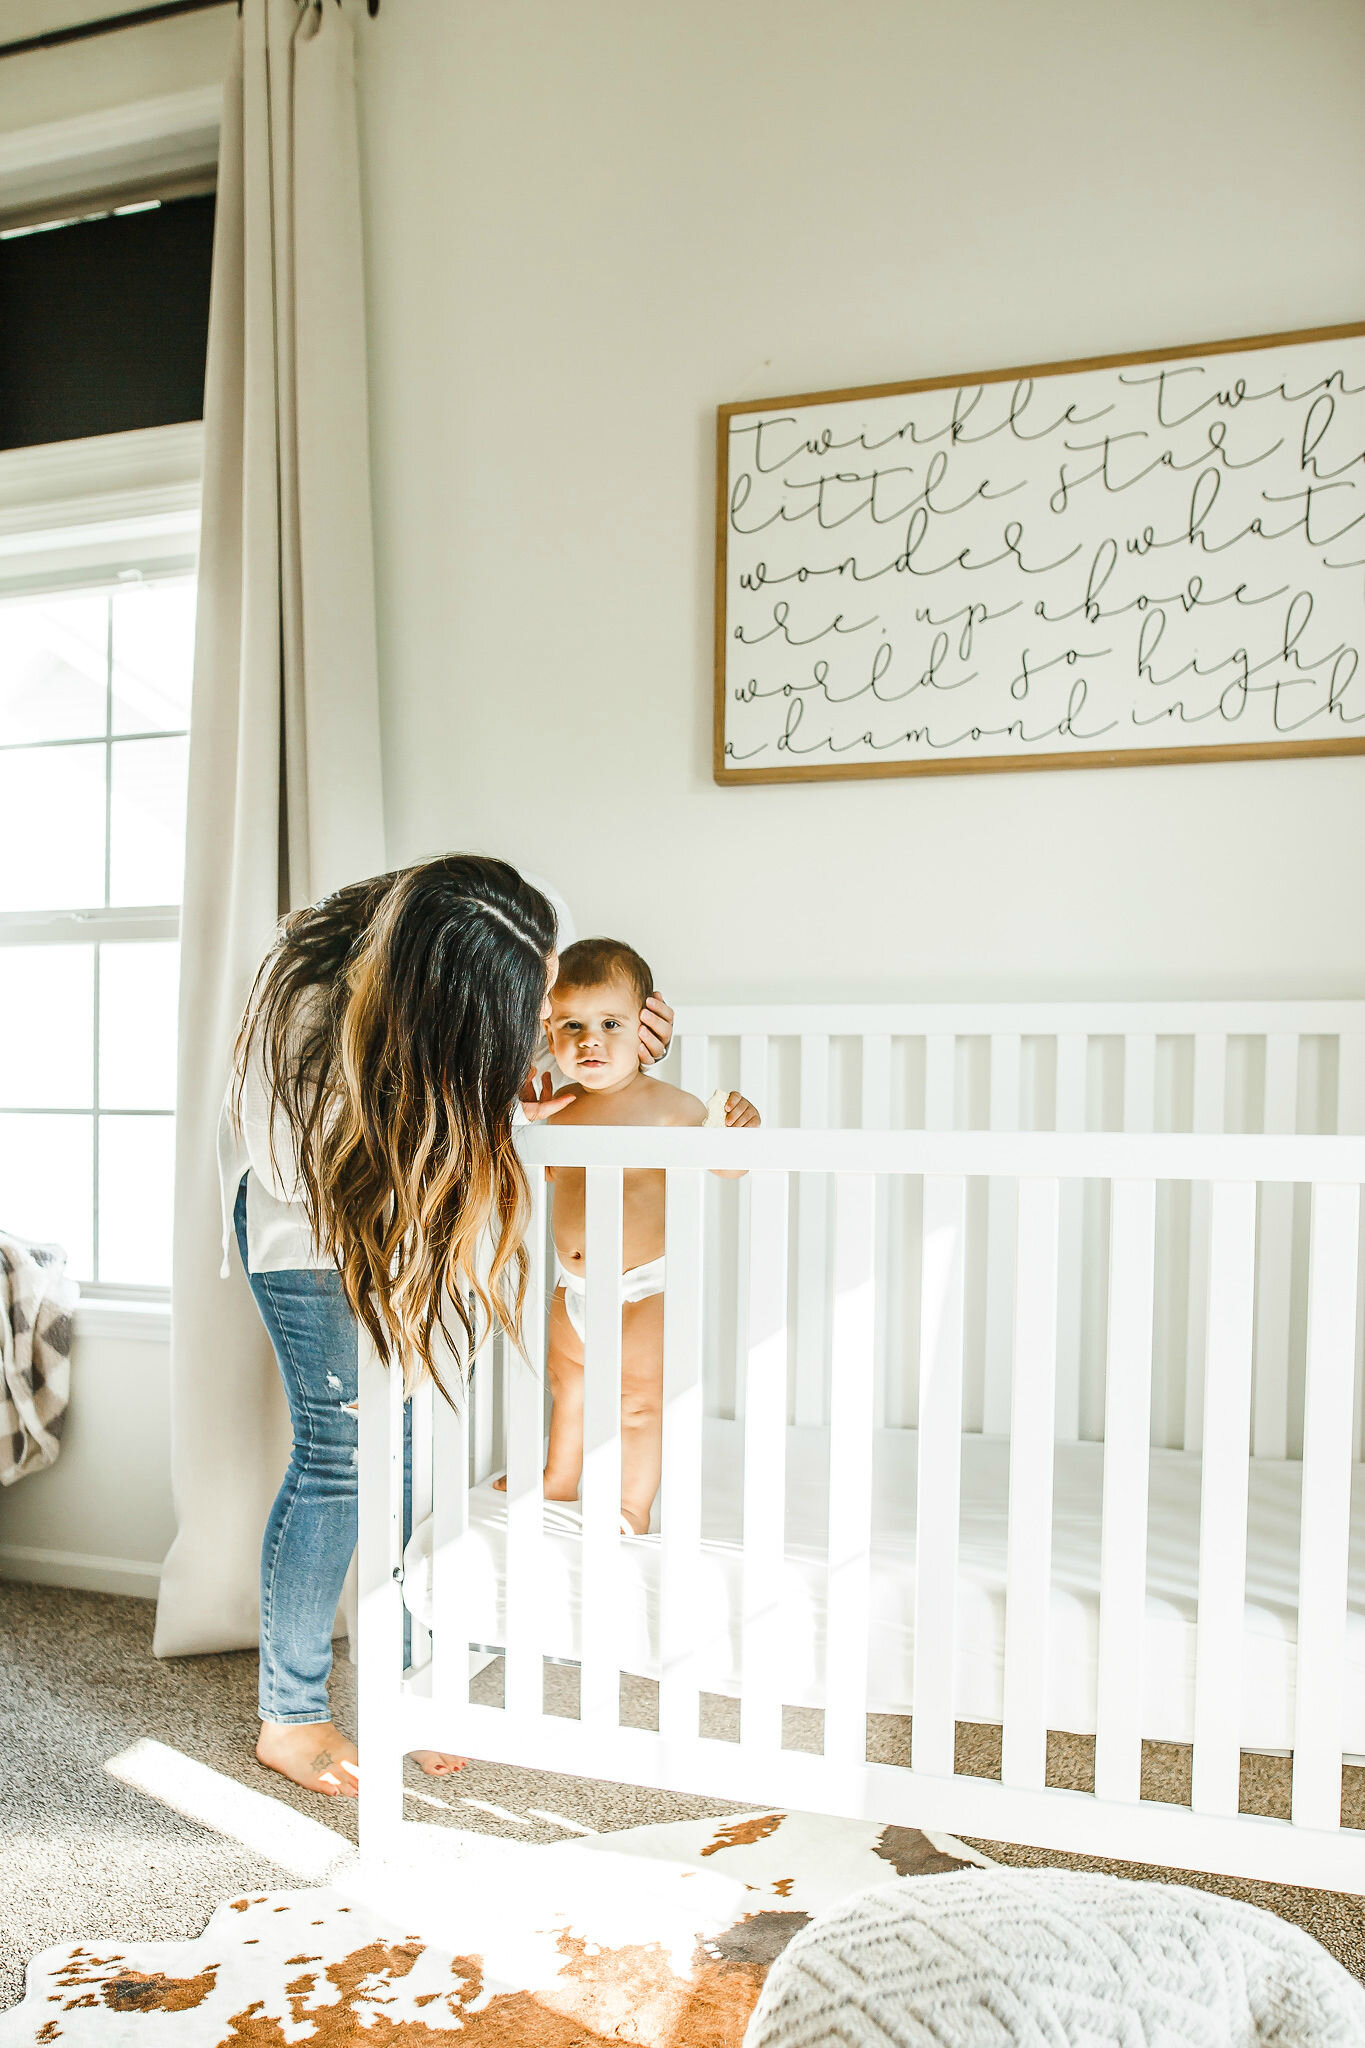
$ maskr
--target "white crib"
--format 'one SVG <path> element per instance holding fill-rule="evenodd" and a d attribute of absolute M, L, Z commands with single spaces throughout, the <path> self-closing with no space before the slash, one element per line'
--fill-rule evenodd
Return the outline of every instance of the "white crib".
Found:
<path fill-rule="evenodd" d="M 1365 1892 L 1365 1834 L 1341 1825 L 1342 1759 L 1365 1753 L 1365 1474 L 1358 1276 L 1365 1132 L 1365 1003 L 763 1007 L 679 1010 L 673 1069 L 684 1087 L 740 1086 L 765 1112 L 760 1133 L 534 1128 L 522 1141 L 536 1199 L 528 1365 L 489 1345 L 460 1414 L 423 1395 L 414 1402 L 414 1541 L 404 1556 L 400 1390 L 371 1364 L 361 1374 L 361 1601 L 362 1831 L 369 1848 L 402 1840 L 401 1754 L 432 1744 L 530 1766 L 1092 1853 Z M 655 1536 L 617 1533 L 621 1169 L 647 1165 L 668 1169 L 664 1472 Z M 546 1163 L 588 1168 L 588 1341 L 582 1523 L 541 1500 Z M 1291 1820 L 1238 1813 L 1242 1751 L 1293 1752 Z M 1193 1743 L 1190 1806 L 1139 1797 L 1143 1739 Z M 1095 1735 L 1093 1793 L 1046 1783 L 1048 1729 Z M 954 1771 L 957 1722 L 1001 1726 L 999 1780 Z M 868 1761 L 868 1713 L 912 1716 L 908 1764 Z M 658 1729 L 620 1726 L 621 1671 L 658 1680 Z M 544 1711 L 545 1659 L 579 1667 L 579 1718 Z M 784 1707 L 823 1709 L 823 1753 L 783 1747 Z M 504 1654 L 503 1705 L 470 1702 L 471 1655 Z M 699 1699 L 716 1693 L 738 1699 L 738 1741 L 699 1733 Z M 416 1615 L 404 1666 L 404 1581 Z M 747 1180 L 717 1183 L 707 1169 L 740 1165 Z M 506 1463 L 506 1496 L 486 1483 Z"/>

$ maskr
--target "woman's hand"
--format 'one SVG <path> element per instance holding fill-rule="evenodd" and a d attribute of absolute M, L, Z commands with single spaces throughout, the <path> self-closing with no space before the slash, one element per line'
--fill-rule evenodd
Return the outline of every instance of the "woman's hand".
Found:
<path fill-rule="evenodd" d="M 650 1066 L 662 1060 L 667 1053 L 673 1033 L 674 1012 L 657 991 L 649 995 L 640 1017 L 639 1036 L 640 1059 L 643 1066 Z"/>
<path fill-rule="evenodd" d="M 736 1091 L 731 1091 L 726 1102 L 725 1122 L 726 1128 L 738 1129 L 759 1127 L 762 1122 L 759 1113 L 749 1101 Z"/>
<path fill-rule="evenodd" d="M 554 1094 L 553 1080 L 548 1073 L 540 1077 L 539 1084 L 533 1071 L 523 1088 L 520 1099 L 523 1111 L 528 1122 L 547 1120 L 576 1099 L 571 1093 Z"/>

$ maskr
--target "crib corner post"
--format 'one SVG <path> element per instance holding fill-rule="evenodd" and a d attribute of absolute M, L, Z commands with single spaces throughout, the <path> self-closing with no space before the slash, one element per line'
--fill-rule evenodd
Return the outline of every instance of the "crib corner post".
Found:
<path fill-rule="evenodd" d="M 403 1824 L 402 1678 L 403 1674 L 403 1378 L 397 1362 L 386 1370 L 363 1326 L 358 1332 L 358 1742 L 362 1758 L 359 1799 L 359 1836 L 363 1856 L 382 1856 L 394 1847 Z"/>

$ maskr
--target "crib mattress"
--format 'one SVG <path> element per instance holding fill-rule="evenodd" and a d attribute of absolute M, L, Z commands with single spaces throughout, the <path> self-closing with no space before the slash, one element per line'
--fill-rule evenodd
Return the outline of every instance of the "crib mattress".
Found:
<path fill-rule="evenodd" d="M 1241 1742 L 1248 1748 L 1292 1747 L 1300 1473 L 1297 1462 L 1251 1460 Z M 1199 1455 L 1155 1449 L 1151 1466 L 1142 1728 L 1149 1740 L 1192 1740 L 1200 1471 Z M 1056 1450 L 1049 1658 L 1049 1726 L 1090 1734 L 1095 1729 L 1102 1446 L 1062 1443 Z M 957 1608 L 957 1718 L 997 1724 L 1002 1719 L 1008 1460 L 1006 1439 L 964 1438 Z M 916 1439 L 914 1431 L 887 1431 L 876 1438 L 868 1708 L 873 1712 L 909 1713 L 913 1696 Z M 823 1706 L 826 1598 L 827 1437 L 822 1430 L 788 1430 L 786 1552 L 782 1607 L 782 1698 L 792 1706 Z M 742 1424 L 708 1419 L 704 1445 L 699 1680 L 706 1691 L 739 1694 L 742 1601 Z M 470 1491 L 470 1525 L 464 1561 L 471 1641 L 494 1648 L 505 1641 L 506 1496 L 483 1484 Z M 575 1661 L 580 1653 L 581 1531 L 574 1514 L 548 1504 L 539 1618 L 545 1655 Z M 659 1538 L 622 1538 L 617 1602 L 620 1665 L 628 1673 L 658 1677 Z M 1357 1467 L 1352 1504 L 1344 1749 L 1365 1754 L 1365 1471 Z M 429 1622 L 431 1607 L 431 1529 L 423 1523 L 408 1546 L 404 1594 L 415 1616 Z"/>

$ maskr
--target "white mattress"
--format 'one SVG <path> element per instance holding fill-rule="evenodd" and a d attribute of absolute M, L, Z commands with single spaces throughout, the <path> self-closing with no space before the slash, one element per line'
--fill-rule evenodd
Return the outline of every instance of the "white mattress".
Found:
<path fill-rule="evenodd" d="M 1292 1746 L 1300 1467 L 1295 1462 L 1252 1460 L 1241 1743 L 1250 1749 Z M 1155 1740 L 1192 1740 L 1200 1461 L 1197 1454 L 1156 1450 L 1151 1463 L 1143 1734 Z M 1094 1732 L 1102 1448 L 1075 1443 L 1056 1447 L 1048 1725 L 1059 1730 Z M 1008 1446 L 1004 1439 L 964 1438 L 957 1616 L 957 1718 L 994 1724 L 1001 1721 Z M 887 1431 L 876 1442 L 869 1705 L 872 1711 L 908 1713 L 913 1695 L 916 1442 L 914 1431 Z M 822 1706 L 826 1587 L 827 1438 L 822 1430 L 788 1430 L 783 1699 L 793 1706 Z M 704 1690 L 736 1695 L 740 1677 L 742 1425 L 710 1419 L 705 1440 L 700 1681 Z M 472 1490 L 466 1555 L 471 1641 L 492 1647 L 504 1643 L 506 1496 L 484 1484 Z M 547 1505 L 540 1636 L 546 1656 L 575 1661 L 580 1653 L 580 1532 L 574 1512 Z M 618 1606 L 622 1670 L 657 1678 L 659 1538 L 622 1539 Z M 1344 1750 L 1365 1753 L 1365 1469 L 1356 1468 L 1352 1518 Z M 414 1615 L 430 1620 L 431 1531 L 424 1523 L 408 1547 L 405 1595 Z"/>

